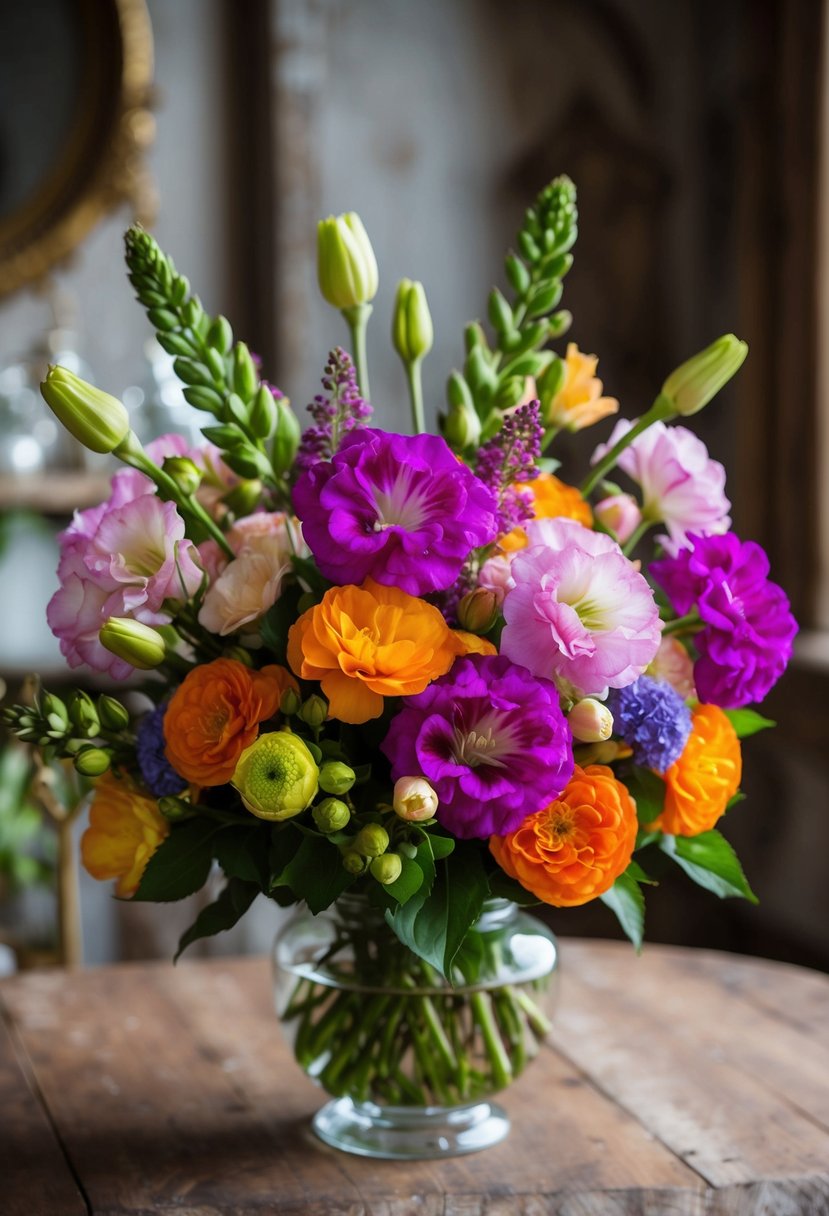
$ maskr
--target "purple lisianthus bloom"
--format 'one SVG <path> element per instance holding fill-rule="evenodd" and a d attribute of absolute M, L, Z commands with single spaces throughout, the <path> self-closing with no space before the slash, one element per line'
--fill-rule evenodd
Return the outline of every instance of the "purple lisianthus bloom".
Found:
<path fill-rule="evenodd" d="M 410 437 L 361 427 L 346 435 L 332 459 L 311 466 L 299 479 L 294 490 L 294 506 L 303 526 L 303 535 L 325 577 L 338 584 L 361 584 L 368 576 L 383 584 L 395 586 L 415 596 L 443 590 L 453 584 L 471 551 L 493 540 L 496 534 L 495 497 L 466 466 L 459 462 L 441 437 L 426 434 Z"/>
<path fill-rule="evenodd" d="M 163 724 L 166 709 L 166 705 L 161 705 L 144 716 L 139 723 L 136 734 L 136 754 L 143 781 L 151 793 L 156 797 L 160 797 L 177 795 L 187 788 L 187 783 L 173 768 L 166 757 Z"/>
<path fill-rule="evenodd" d="M 573 773 L 572 738 L 554 685 L 503 657 L 474 655 L 458 658 L 449 673 L 430 684 L 424 692 L 404 699 L 404 706 L 393 720 L 381 748 L 392 764 L 392 778 L 423 775 L 438 794 L 437 820 L 459 839 L 507 835 L 518 828 L 527 816 L 539 811 L 560 795 Z"/>
<path fill-rule="evenodd" d="M 630 745 L 636 762 L 662 774 L 681 756 L 692 728 L 691 712 L 680 695 L 667 683 L 643 676 L 621 690 L 612 691 L 607 702 L 614 718 L 614 732 Z"/>
<path fill-rule="evenodd" d="M 676 556 L 651 563 L 650 571 L 666 592 L 676 612 L 683 616 L 696 607 L 704 628 L 693 637 L 698 654 L 694 668 L 694 682 L 701 701 L 732 709 L 761 701 L 782 674 L 790 657 L 797 626 L 783 589 L 768 579 L 769 563 L 765 551 L 755 542 L 744 542 L 731 532 L 721 535 L 687 537 L 691 547 L 679 551 Z"/>

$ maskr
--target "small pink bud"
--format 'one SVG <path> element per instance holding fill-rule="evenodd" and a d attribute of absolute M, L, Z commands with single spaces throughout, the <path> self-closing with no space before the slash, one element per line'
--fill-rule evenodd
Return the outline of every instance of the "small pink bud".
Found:
<path fill-rule="evenodd" d="M 394 786 L 393 797 L 393 807 L 396 814 L 402 819 L 413 822 L 419 822 L 433 818 L 438 806 L 438 796 L 428 781 L 421 777 L 408 776 L 398 779 Z"/>
<path fill-rule="evenodd" d="M 574 740 L 584 743 L 595 743 L 609 739 L 613 729 L 613 716 L 604 704 L 592 698 L 585 698 L 578 702 L 569 713 L 568 721 Z"/>
<path fill-rule="evenodd" d="M 607 528 L 611 530 L 620 544 L 624 544 L 634 532 L 641 522 L 642 518 L 640 507 L 631 494 L 622 493 L 606 498 L 595 506 L 594 513 L 597 519 Z"/>

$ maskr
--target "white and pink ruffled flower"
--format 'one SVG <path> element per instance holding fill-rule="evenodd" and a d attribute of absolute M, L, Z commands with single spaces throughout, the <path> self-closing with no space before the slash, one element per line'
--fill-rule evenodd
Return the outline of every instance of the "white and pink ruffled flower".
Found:
<path fill-rule="evenodd" d="M 237 557 L 219 568 L 217 554 L 204 552 L 212 542 L 207 542 L 200 549 L 201 558 L 218 573 L 211 575 L 211 582 L 199 614 L 199 622 L 210 631 L 225 636 L 247 625 L 253 625 L 279 598 L 285 577 L 292 572 L 291 555 L 306 556 L 308 551 L 304 544 L 298 523 L 283 513 L 258 513 L 239 520 L 226 536 Z"/>
<path fill-rule="evenodd" d="M 730 503 L 725 494 L 725 468 L 711 458 L 705 445 L 697 436 L 682 426 L 670 426 L 657 422 L 649 427 L 624 450 L 618 461 L 619 466 L 641 487 L 643 494 L 642 514 L 653 522 L 664 521 L 669 537 L 660 538 L 671 555 L 688 545 L 687 534 L 723 534 L 730 526 Z M 594 464 L 630 430 L 632 423 L 625 419 L 618 421 L 607 443 L 597 447 L 591 459 Z"/>
<path fill-rule="evenodd" d="M 594 515 L 602 525 L 610 530 L 622 546 L 627 542 L 642 522 L 642 513 L 638 503 L 632 495 L 625 493 L 608 496 L 593 507 Z"/>
<path fill-rule="evenodd" d="M 622 688 L 642 674 L 658 650 L 661 634 L 658 610 L 650 586 L 611 538 L 566 519 L 543 519 L 527 525 L 529 546 L 513 555 L 510 572 L 515 585 L 506 596 L 503 607 L 506 624 L 501 637 L 501 653 L 530 670 L 535 675 L 552 679 L 568 694 L 603 696 L 610 687 Z"/>

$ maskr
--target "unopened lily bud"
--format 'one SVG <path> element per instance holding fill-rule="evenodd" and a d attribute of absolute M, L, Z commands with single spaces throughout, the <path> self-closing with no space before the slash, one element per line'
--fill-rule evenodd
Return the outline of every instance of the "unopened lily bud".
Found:
<path fill-rule="evenodd" d="M 159 666 L 165 659 L 166 651 L 164 640 L 154 628 L 129 618 L 110 618 L 99 631 L 99 639 L 104 648 L 139 670 L 151 670 Z"/>
<path fill-rule="evenodd" d="M 468 631 L 479 635 L 485 634 L 492 628 L 498 618 L 499 610 L 498 599 L 494 591 L 482 587 L 478 587 L 464 595 L 460 601 L 457 613 L 460 627 Z"/>
<path fill-rule="evenodd" d="M 609 739 L 613 729 L 613 716 L 605 705 L 592 698 L 583 698 L 571 709 L 567 719 L 574 740 L 585 743 L 601 742 Z"/>
<path fill-rule="evenodd" d="M 348 849 L 343 852 L 342 862 L 347 872 L 353 875 L 359 875 L 365 870 L 366 866 L 365 858 L 359 853 L 352 849 Z"/>
<path fill-rule="evenodd" d="M 193 818 L 197 813 L 187 800 L 173 796 L 164 796 L 159 799 L 157 804 L 160 813 L 167 822 L 174 823 Z"/>
<path fill-rule="evenodd" d="M 376 259 L 369 239 L 361 220 L 355 212 L 349 212 L 336 217 L 331 216 L 319 222 L 317 245 L 319 286 L 324 299 L 336 309 L 347 309 L 370 302 L 376 294 L 379 280 Z"/>
<path fill-rule="evenodd" d="M 642 520 L 641 510 L 635 498 L 626 492 L 606 497 L 594 507 L 594 515 L 602 524 L 612 532 L 619 543 L 624 544 L 639 526 Z"/>
<path fill-rule="evenodd" d="M 301 436 L 301 425 L 286 396 L 274 400 L 276 415 L 271 451 L 273 467 L 277 473 L 284 473 L 291 469 L 299 447 Z"/>
<path fill-rule="evenodd" d="M 119 446 L 130 432 L 129 414 L 122 402 L 89 384 L 64 367 L 50 365 L 45 379 L 40 386 L 41 395 L 62 424 L 82 445 L 97 453 L 109 453 Z"/>
<path fill-rule="evenodd" d="M 402 860 L 396 853 L 387 853 L 383 855 L 373 858 L 369 867 L 371 875 L 379 882 L 384 885 L 388 885 L 394 882 L 400 877 L 402 870 Z"/>
<path fill-rule="evenodd" d="M 287 687 L 283 693 L 280 700 L 280 711 L 284 716 L 289 717 L 298 713 L 302 703 L 299 693 L 293 687 Z"/>
<path fill-rule="evenodd" d="M 321 766 L 319 782 L 321 789 L 327 793 L 339 795 L 348 792 L 354 785 L 356 778 L 353 768 L 343 762 L 337 761 L 327 761 Z"/>
<path fill-rule="evenodd" d="M 129 712 L 118 700 L 102 693 L 97 699 L 97 709 L 101 724 L 106 729 L 113 731 L 123 730 L 130 724 Z"/>
<path fill-rule="evenodd" d="M 390 841 L 388 833 L 380 824 L 368 824 L 361 829 L 351 843 L 351 848 L 364 857 L 377 857 L 385 853 Z"/>
<path fill-rule="evenodd" d="M 402 819 L 412 822 L 422 822 L 434 817 L 439 802 L 437 794 L 431 785 L 422 777 L 411 776 L 398 779 L 394 786 L 393 797 L 394 812 Z"/>
<path fill-rule="evenodd" d="M 188 496 L 195 494 L 201 484 L 202 472 L 191 458 L 183 456 L 172 456 L 164 459 L 162 466 L 164 472 L 168 474 L 176 483 L 182 493 Z"/>
<path fill-rule="evenodd" d="M 85 692 L 77 691 L 74 695 L 69 707 L 69 717 L 76 730 L 82 735 L 88 738 L 92 738 L 98 735 L 100 731 L 100 722 L 96 708 L 91 698 Z"/>
<path fill-rule="evenodd" d="M 677 414 L 684 416 L 693 415 L 704 407 L 737 372 L 748 354 L 748 345 L 731 334 L 727 334 L 718 339 L 708 347 L 679 366 L 665 381 L 662 388 L 662 396 L 668 399 Z"/>
<path fill-rule="evenodd" d="M 298 713 L 299 718 L 312 728 L 319 728 L 327 721 L 329 707 L 327 701 L 316 693 L 304 701 Z"/>
<path fill-rule="evenodd" d="M 312 816 L 319 831 L 327 834 L 339 831 L 346 827 L 351 817 L 350 808 L 338 798 L 328 797 L 312 808 Z"/>
<path fill-rule="evenodd" d="M 472 404 L 462 401 L 451 405 L 447 414 L 441 420 L 441 431 L 446 441 L 455 452 L 463 452 L 466 448 L 477 446 L 480 441 L 482 428 L 480 419 Z"/>
<path fill-rule="evenodd" d="M 110 768 L 111 758 L 108 752 L 100 748 L 89 747 L 82 750 L 75 757 L 73 763 L 76 770 L 80 775 L 90 778 L 100 777 Z"/>
<path fill-rule="evenodd" d="M 418 281 L 403 279 L 399 283 L 395 299 L 392 320 L 392 341 L 396 351 L 405 364 L 412 364 L 423 358 L 432 348 L 434 335 L 432 321 L 423 285 Z"/>

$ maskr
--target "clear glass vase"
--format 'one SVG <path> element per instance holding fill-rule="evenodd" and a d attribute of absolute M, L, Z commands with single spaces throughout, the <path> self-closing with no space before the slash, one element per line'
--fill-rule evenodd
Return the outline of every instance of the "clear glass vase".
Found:
<path fill-rule="evenodd" d="M 332 1146 L 364 1156 L 404 1159 L 450 1156 L 481 1150 L 503 1139 L 510 1129 L 506 1113 L 489 1099 L 529 1067 L 549 1029 L 556 992 L 558 952 L 551 930 L 506 900 L 489 900 L 466 940 L 453 968 L 451 984 L 399 942 L 376 909 L 360 896 L 344 896 L 324 914 L 297 913 L 278 935 L 274 946 L 276 1010 L 300 1067 L 332 1097 L 313 1119 L 315 1134 Z"/>

